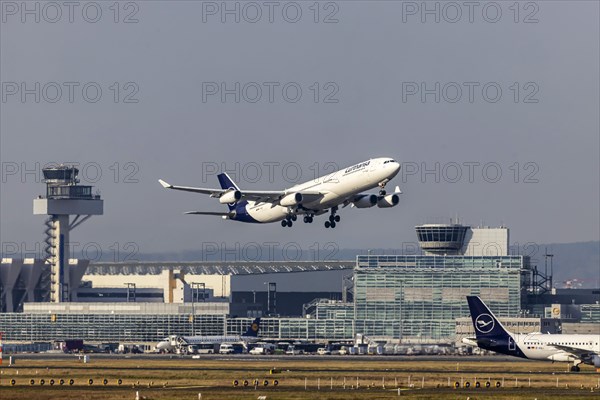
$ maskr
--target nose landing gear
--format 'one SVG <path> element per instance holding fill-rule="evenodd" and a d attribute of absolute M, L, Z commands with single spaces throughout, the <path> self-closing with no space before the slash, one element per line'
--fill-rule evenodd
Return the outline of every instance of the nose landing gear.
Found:
<path fill-rule="evenodd" d="M 386 194 L 385 186 L 386 186 L 387 181 L 382 181 L 384 182 L 380 182 L 378 185 L 380 188 L 379 195 L 381 196 L 385 196 Z"/>

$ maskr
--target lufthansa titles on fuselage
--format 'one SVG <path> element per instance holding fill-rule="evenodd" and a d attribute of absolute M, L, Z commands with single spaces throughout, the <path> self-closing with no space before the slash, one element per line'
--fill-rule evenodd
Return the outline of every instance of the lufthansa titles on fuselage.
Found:
<path fill-rule="evenodd" d="M 359 170 L 361 170 L 368 166 L 370 164 L 370 160 L 363 162 L 347 168 L 344 172 L 344 175 L 355 172 Z"/>

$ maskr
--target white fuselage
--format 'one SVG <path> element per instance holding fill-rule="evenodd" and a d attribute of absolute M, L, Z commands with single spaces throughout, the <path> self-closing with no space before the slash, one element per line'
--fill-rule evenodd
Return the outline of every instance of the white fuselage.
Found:
<path fill-rule="evenodd" d="M 600 334 L 593 335 L 575 334 L 547 334 L 536 333 L 532 334 L 513 334 L 513 338 L 527 358 L 538 360 L 547 360 L 565 362 L 575 361 L 577 359 L 567 352 L 553 346 L 553 344 L 572 347 L 578 349 L 595 353 L 600 353 Z"/>
<path fill-rule="evenodd" d="M 366 190 L 376 188 L 380 183 L 388 181 L 397 175 L 400 169 L 400 164 L 396 162 L 389 162 L 390 158 L 375 158 L 355 165 L 298 185 L 292 187 L 286 190 L 286 193 L 292 193 L 306 191 L 326 193 L 314 201 L 301 203 L 303 208 L 316 212 L 341 204 L 347 199 Z M 285 219 L 290 212 L 290 208 L 268 202 L 247 201 L 246 211 L 255 221 L 263 223 L 274 222 Z"/>

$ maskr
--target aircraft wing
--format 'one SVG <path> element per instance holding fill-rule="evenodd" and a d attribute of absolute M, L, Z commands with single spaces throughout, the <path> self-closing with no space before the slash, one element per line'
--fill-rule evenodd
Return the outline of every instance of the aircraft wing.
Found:
<path fill-rule="evenodd" d="M 281 197 L 294 192 L 282 191 L 266 191 L 244 190 L 239 190 L 243 199 L 260 202 L 277 202 Z M 159 179 L 160 184 L 165 188 L 170 189 L 205 194 L 210 195 L 210 197 L 218 198 L 232 189 L 201 188 L 197 187 L 177 186 L 169 184 L 161 179 Z M 303 196 L 305 200 L 303 201 L 312 201 L 317 199 L 325 194 L 324 193 L 312 191 L 299 191 Z M 213 214 L 205 214 L 209 216 Z"/>
<path fill-rule="evenodd" d="M 343 207 L 345 207 L 352 204 L 357 201 L 361 200 L 361 199 L 366 197 L 371 196 L 371 194 L 359 193 L 360 194 L 356 194 L 346 199 L 343 203 Z"/>
<path fill-rule="evenodd" d="M 598 355 L 597 353 L 589 350 L 586 350 L 569 346 L 556 344 L 551 344 L 551 346 L 564 351 L 571 354 L 576 357 L 582 360 L 584 360 L 591 359 L 593 356 Z"/>
<path fill-rule="evenodd" d="M 278 200 L 287 193 L 284 191 L 258 191 L 240 190 L 243 199 L 259 202 L 274 202 Z"/>
<path fill-rule="evenodd" d="M 309 203 L 310 202 L 315 201 L 319 199 L 329 192 L 330 191 L 305 191 L 299 190 L 301 191 L 297 191 L 302 194 L 303 198 L 303 202 Z"/>
<path fill-rule="evenodd" d="M 364 193 L 358 193 L 344 200 L 343 205 L 343 207 L 348 207 L 346 206 L 351 205 L 353 208 L 355 205 L 355 203 L 367 197 L 375 196 L 374 194 Z M 402 192 L 399 187 L 400 186 L 396 186 L 394 192 L 392 193 L 388 193 L 388 195 L 394 194 L 398 195 L 402 194 Z M 375 205 L 375 203 L 372 199 L 372 205 Z M 382 197 L 379 194 L 377 198 L 378 198 Z"/>
<path fill-rule="evenodd" d="M 303 203 L 308 202 L 314 201 L 323 196 L 326 192 L 304 191 L 266 191 L 244 190 L 240 190 L 243 199 L 259 202 L 273 203 L 277 203 L 282 197 L 288 194 L 295 193 L 301 193 L 303 198 Z"/>

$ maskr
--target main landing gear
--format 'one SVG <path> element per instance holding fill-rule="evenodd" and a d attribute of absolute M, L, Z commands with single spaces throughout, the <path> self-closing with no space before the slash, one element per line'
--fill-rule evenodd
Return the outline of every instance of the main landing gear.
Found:
<path fill-rule="evenodd" d="M 313 221 L 313 215 L 309 215 L 311 214 L 304 216 L 303 220 L 305 224 L 306 223 L 312 223 Z"/>
<path fill-rule="evenodd" d="M 283 227 L 292 227 L 293 225 L 293 221 L 295 221 L 297 220 L 297 216 L 294 214 L 289 214 L 285 217 L 287 218 L 281 221 L 282 228 Z"/>
<path fill-rule="evenodd" d="M 570 372 L 580 372 L 580 368 L 578 364 L 574 364 L 574 365 L 570 367 Z"/>
<path fill-rule="evenodd" d="M 326 220 L 324 224 L 325 228 L 334 228 L 336 227 L 336 223 L 339 223 L 341 219 L 339 215 L 336 215 L 337 210 L 338 208 L 334 206 L 331 210 L 331 214 L 327 222 Z"/>

